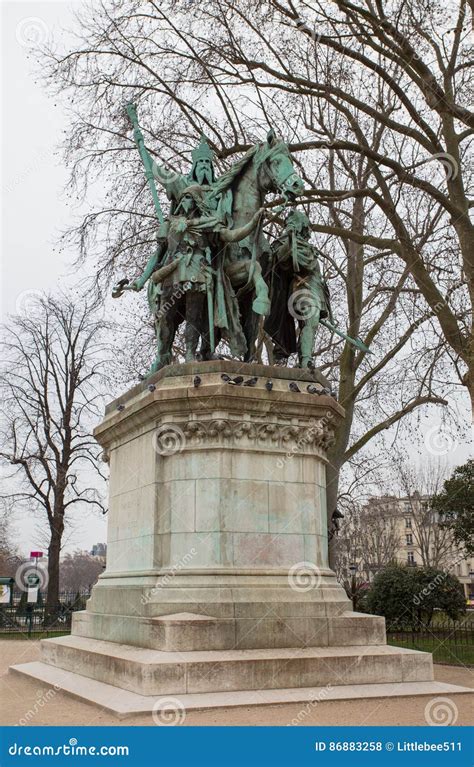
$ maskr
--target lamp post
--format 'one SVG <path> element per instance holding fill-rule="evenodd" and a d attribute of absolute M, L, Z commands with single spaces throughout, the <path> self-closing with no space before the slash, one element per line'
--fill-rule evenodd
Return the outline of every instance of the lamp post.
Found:
<path fill-rule="evenodd" d="M 353 611 L 356 612 L 356 575 L 358 568 L 357 563 L 351 563 L 348 568 L 351 574 L 351 595 Z"/>

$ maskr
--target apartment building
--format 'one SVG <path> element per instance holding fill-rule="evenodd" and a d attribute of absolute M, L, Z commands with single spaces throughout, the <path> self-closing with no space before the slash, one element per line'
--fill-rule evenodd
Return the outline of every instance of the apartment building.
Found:
<path fill-rule="evenodd" d="M 350 559 L 356 565 L 359 573 L 364 574 L 368 580 L 372 580 L 377 571 L 394 561 L 412 566 L 420 566 L 427 565 L 448 571 L 457 577 L 463 587 L 467 601 L 474 605 L 474 558 L 466 558 L 453 541 L 451 532 L 440 525 L 436 514 L 430 510 L 429 498 L 418 493 L 406 497 L 388 496 L 371 497 L 358 514 L 344 521 L 341 531 L 341 542 L 340 549 L 344 562 L 343 567 L 347 567 Z"/>

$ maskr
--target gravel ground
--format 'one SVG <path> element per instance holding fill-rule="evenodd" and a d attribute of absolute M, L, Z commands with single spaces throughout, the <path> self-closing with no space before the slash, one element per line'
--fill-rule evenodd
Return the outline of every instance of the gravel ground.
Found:
<path fill-rule="evenodd" d="M 95 706 L 87 704 L 32 680 L 8 673 L 9 666 L 39 659 L 39 642 L 35 640 L 0 640 L 1 657 L 0 664 L 0 725 L 18 725 L 29 710 L 35 713 L 27 719 L 30 725 L 88 725 L 92 726 L 137 725 L 155 725 L 150 714 L 121 720 Z M 336 726 L 379 725 L 426 725 L 425 709 L 430 699 L 424 696 L 399 698 L 346 701 L 323 701 L 310 708 L 300 720 L 302 725 L 331 725 Z M 218 726 L 259 725 L 287 725 L 298 716 L 305 704 L 283 704 L 285 705 L 222 709 L 188 713 L 183 725 L 214 725 Z M 474 688 L 474 670 L 462 667 L 435 665 L 435 678 L 440 681 Z M 465 694 L 449 696 L 458 713 L 455 724 L 460 725 L 470 725 L 474 723 L 474 695 Z"/>

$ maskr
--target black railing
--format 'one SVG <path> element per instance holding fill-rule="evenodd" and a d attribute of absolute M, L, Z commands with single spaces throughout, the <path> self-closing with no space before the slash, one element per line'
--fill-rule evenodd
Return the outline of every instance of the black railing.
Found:
<path fill-rule="evenodd" d="M 41 593 L 36 603 L 27 603 L 25 592 L 15 592 L 9 604 L 0 604 L 0 638 L 10 637 L 14 636 L 19 638 L 23 635 L 32 636 L 47 636 L 70 632 L 71 628 L 72 612 L 85 609 L 86 602 L 90 595 L 90 591 L 70 592 L 60 592 L 58 607 L 53 611 L 48 613 L 45 608 L 44 597 Z"/>
<path fill-rule="evenodd" d="M 432 653 L 434 662 L 456 665 L 474 666 L 474 623 L 470 617 L 460 621 L 442 620 L 438 619 L 428 626 L 421 625 L 409 628 L 405 626 L 395 625 L 387 626 L 387 642 L 391 645 L 404 647 Z"/>

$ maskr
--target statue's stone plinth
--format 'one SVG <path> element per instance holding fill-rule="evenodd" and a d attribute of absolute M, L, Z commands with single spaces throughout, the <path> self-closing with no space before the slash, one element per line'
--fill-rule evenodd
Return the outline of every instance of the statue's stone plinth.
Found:
<path fill-rule="evenodd" d="M 346 595 L 328 567 L 325 486 L 325 455 L 336 425 L 344 412 L 332 397 L 307 393 L 307 385 L 323 388 L 311 375 L 288 369 L 220 362 L 212 362 L 166 368 L 150 383 L 139 386 L 108 407 L 105 420 L 94 432 L 110 460 L 110 492 L 107 569 L 94 589 L 87 611 L 77 619 L 81 634 L 164 649 L 164 638 L 173 630 L 155 618 L 188 612 L 227 622 L 211 628 L 200 621 L 189 623 L 187 649 L 208 649 L 211 631 L 219 648 L 275 646 L 275 622 L 284 620 L 277 633 L 279 646 L 293 646 L 296 634 L 299 645 L 306 644 L 317 629 L 321 644 L 328 644 L 327 616 L 339 615 L 350 607 Z M 222 376 L 245 378 L 240 385 L 224 382 Z M 193 385 L 196 374 L 201 379 L 198 386 Z M 182 650 L 185 635 L 180 629 Z"/>
<path fill-rule="evenodd" d="M 107 569 L 94 587 L 86 610 L 74 615 L 72 636 L 43 642 L 42 678 L 54 667 L 142 696 L 169 694 L 192 695 L 211 692 L 303 688 L 330 685 L 431 682 L 432 673 L 431 655 L 386 646 L 383 618 L 352 613 L 349 600 L 328 566 L 325 465 L 335 426 L 345 415 L 333 397 L 306 391 L 308 384 L 320 391 L 325 380 L 302 371 L 219 361 L 168 367 L 111 404 L 95 434 L 110 465 Z M 225 383 L 222 376 L 245 378 L 241 384 Z"/>

